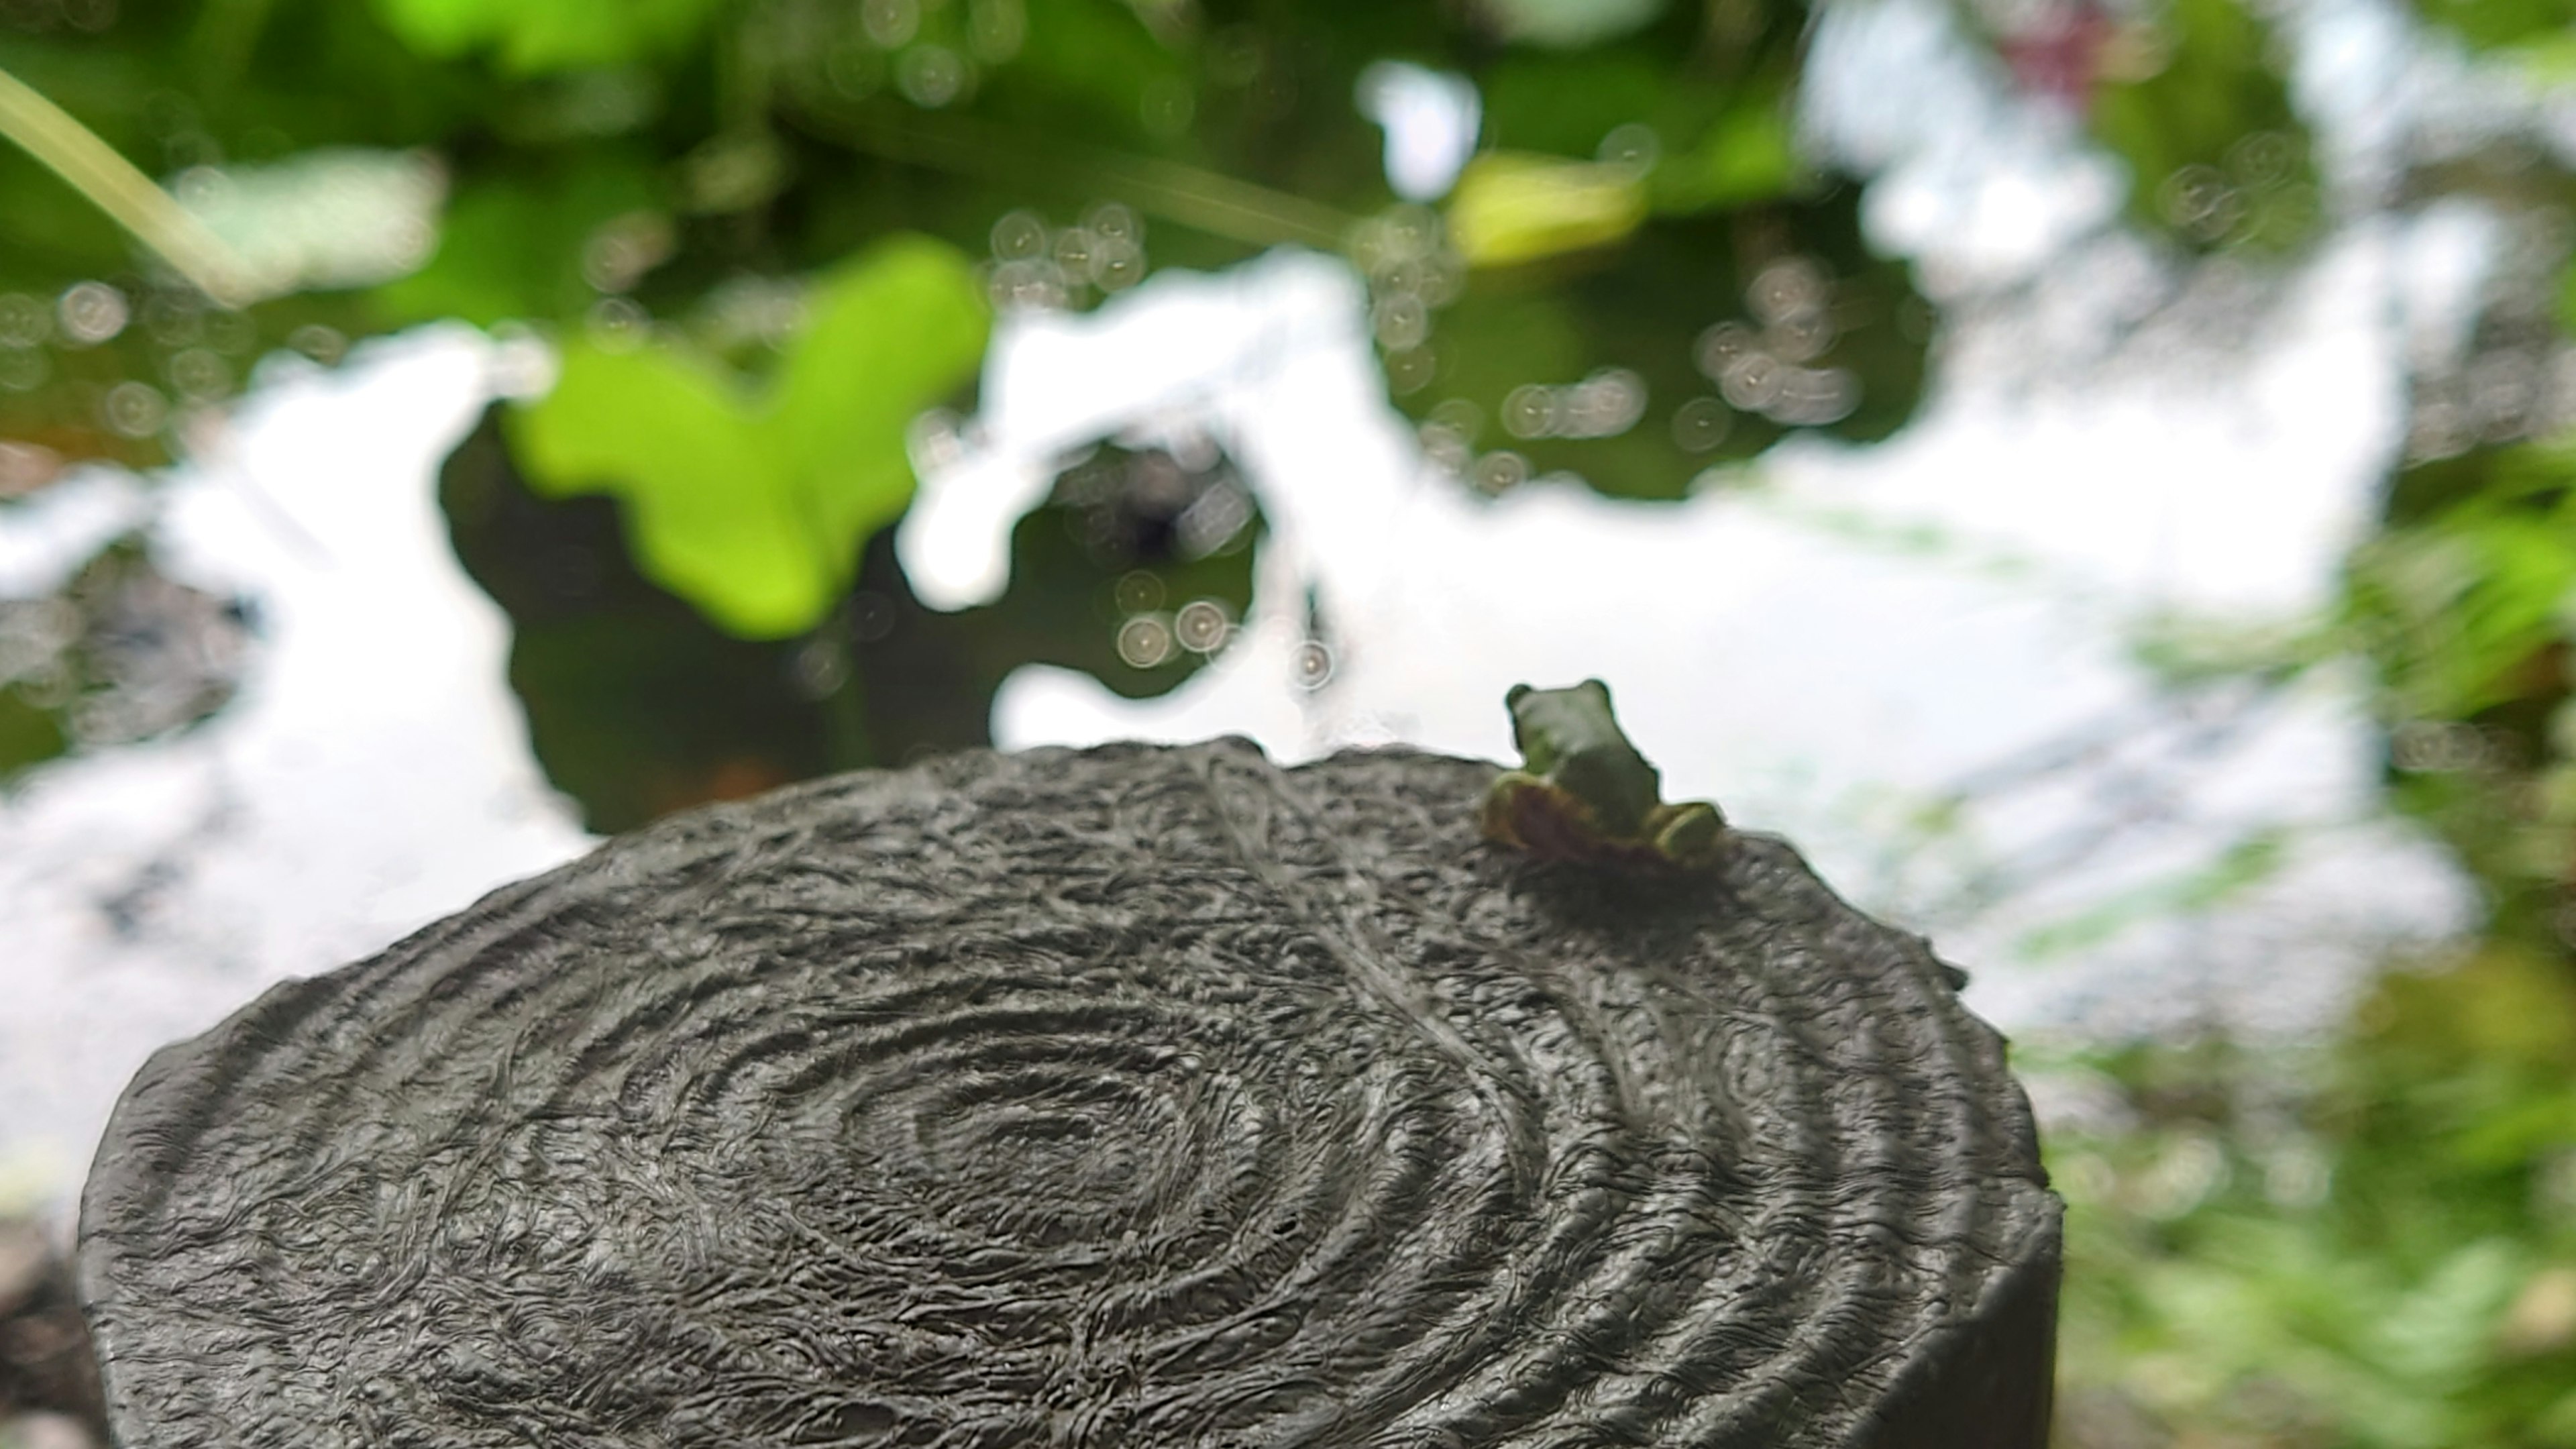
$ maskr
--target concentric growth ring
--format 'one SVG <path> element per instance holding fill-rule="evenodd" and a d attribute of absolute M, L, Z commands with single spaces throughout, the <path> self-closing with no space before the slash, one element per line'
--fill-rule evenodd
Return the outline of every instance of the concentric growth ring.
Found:
<path fill-rule="evenodd" d="M 1926 948 L 1843 907 L 1779 842 L 1747 836 L 1718 875 L 1652 880 L 1530 865 L 1477 842 L 1474 806 L 1492 767 L 1407 753 L 1352 755 L 1288 772 L 1235 743 L 960 757 L 899 773 L 860 774 L 678 818 L 488 900 L 361 965 L 277 990 L 212 1033 L 156 1056 L 119 1108 L 85 1203 L 83 1269 L 118 1430 L 127 1446 L 1048 1446 L 2031 1445 L 2043 1419 L 2058 1223 L 1998 1038 L 1962 1010 Z"/>

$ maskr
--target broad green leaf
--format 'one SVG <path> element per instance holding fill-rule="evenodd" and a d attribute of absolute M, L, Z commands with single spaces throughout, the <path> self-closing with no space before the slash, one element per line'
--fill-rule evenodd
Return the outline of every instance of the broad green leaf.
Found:
<path fill-rule="evenodd" d="M 374 0 L 376 11 L 388 27 L 422 55 L 448 60 L 486 49 L 496 51 L 507 69 L 526 74 L 621 65 L 675 51 L 697 37 L 718 6 L 718 0 Z"/>
<path fill-rule="evenodd" d="M 812 296 L 808 322 L 767 388 L 673 342 L 622 352 L 584 340 L 566 348 L 556 389 L 515 417 L 511 434 L 533 488 L 552 497 L 606 492 L 623 502 L 632 552 L 646 576 L 689 601 L 727 631 L 749 638 L 780 638 L 813 627 L 850 584 L 861 544 L 902 510 L 913 489 L 904 432 L 918 411 L 963 384 L 981 359 L 989 324 L 982 292 L 967 261 L 952 248 L 919 237 L 882 243 L 823 280 Z"/>

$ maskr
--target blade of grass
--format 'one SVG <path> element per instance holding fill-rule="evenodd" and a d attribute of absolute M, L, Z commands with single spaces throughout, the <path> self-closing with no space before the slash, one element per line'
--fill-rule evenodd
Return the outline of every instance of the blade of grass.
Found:
<path fill-rule="evenodd" d="M 239 308 L 259 299 L 247 269 L 224 242 L 166 192 L 70 114 L 4 70 L 0 72 L 0 133 L 56 174 L 221 307 Z"/>

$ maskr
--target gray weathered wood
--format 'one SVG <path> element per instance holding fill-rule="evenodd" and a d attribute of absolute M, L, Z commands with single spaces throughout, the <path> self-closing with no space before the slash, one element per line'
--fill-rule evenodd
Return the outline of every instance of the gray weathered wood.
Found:
<path fill-rule="evenodd" d="M 963 755 L 902 772 L 857 774 L 675 818 L 493 897 L 357 966 L 276 989 L 220 1028 L 156 1055 L 118 1109 L 85 1198 L 81 1276 L 117 1432 L 126 1446 L 1099 1445 L 2040 1446 L 2047 1412 L 2060 1222 L 1999 1037 L 1965 1011 L 1927 947 L 1844 906 L 1781 841 L 1746 835 L 1712 875 L 1643 877 L 1524 862 L 1477 840 L 1475 805 L 1493 766 L 1393 751 L 1279 771 L 1240 741 L 1200 747 Z"/>

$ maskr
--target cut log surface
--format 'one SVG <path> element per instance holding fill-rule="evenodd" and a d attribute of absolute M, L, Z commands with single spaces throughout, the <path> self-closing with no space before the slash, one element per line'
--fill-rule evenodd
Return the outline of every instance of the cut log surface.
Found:
<path fill-rule="evenodd" d="M 215 1030 L 156 1055 L 121 1101 L 84 1201 L 81 1282 L 124 1446 L 1181 1446 L 2038 1446 L 2046 1422 L 2060 1221 L 1999 1036 L 1964 1010 L 1927 945 L 1841 903 L 1780 840 L 1745 834 L 1712 872 L 1661 876 L 1534 864 L 1479 841 L 1476 805 L 1494 766 L 1406 752 L 1353 753 L 1288 771 L 1234 742 L 969 756 L 838 778 L 676 817 L 490 898 L 358 965 L 274 990 Z"/>

